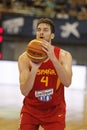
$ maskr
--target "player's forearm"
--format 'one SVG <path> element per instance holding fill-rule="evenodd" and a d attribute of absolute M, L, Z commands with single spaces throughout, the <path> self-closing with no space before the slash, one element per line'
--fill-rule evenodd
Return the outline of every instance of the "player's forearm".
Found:
<path fill-rule="evenodd" d="M 29 73 L 28 73 L 26 77 L 26 78 L 21 77 L 21 81 L 22 81 L 20 84 L 21 93 L 25 96 L 27 96 L 29 92 L 30 92 L 33 87 L 34 82 L 36 74 L 36 73 L 37 72 L 33 71 Z M 23 75 L 24 75 L 24 74 L 23 73 Z"/>

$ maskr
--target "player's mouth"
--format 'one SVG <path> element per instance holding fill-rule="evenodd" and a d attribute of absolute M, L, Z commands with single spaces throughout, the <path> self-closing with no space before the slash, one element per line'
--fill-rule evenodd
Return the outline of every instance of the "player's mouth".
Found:
<path fill-rule="evenodd" d="M 44 39 L 45 38 L 41 36 L 40 39 Z"/>

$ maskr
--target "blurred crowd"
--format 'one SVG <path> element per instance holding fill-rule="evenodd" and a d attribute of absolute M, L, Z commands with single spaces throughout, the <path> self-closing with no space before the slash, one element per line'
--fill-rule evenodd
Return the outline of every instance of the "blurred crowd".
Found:
<path fill-rule="evenodd" d="M 87 20 L 87 0 L 0 0 L 0 10 L 6 10 L 10 12 L 14 12 L 26 14 L 27 16 L 27 14 L 31 16 L 37 16 L 46 17 L 62 19 L 67 19 L 72 18 L 76 19 L 74 18 L 81 20 Z"/>

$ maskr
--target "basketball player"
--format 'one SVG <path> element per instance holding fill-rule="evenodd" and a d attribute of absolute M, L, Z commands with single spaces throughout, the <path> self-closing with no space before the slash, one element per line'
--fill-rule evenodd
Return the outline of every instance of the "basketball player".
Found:
<path fill-rule="evenodd" d="M 36 64 L 32 62 L 29 58 L 26 53 L 28 53 L 26 51 L 21 55 L 19 56 L 18 63 L 20 75 L 20 88 L 21 92 L 24 96 L 23 105 L 21 110 L 21 114 L 20 118 L 21 118 L 20 122 L 20 126 L 19 130 L 39 130 L 39 125 L 40 127 L 41 125 L 44 130 L 65 130 L 66 124 L 65 117 L 66 119 L 66 104 L 64 96 L 64 88 L 70 86 L 72 79 L 72 57 L 70 53 L 56 46 L 52 46 L 51 40 L 54 39 L 55 35 L 55 29 L 53 21 L 47 18 L 42 18 L 38 21 L 36 31 L 36 38 L 41 38 L 47 41 L 47 42 L 42 44 L 42 48 L 44 47 L 47 49 L 43 49 L 47 54 L 48 55 L 48 59 L 41 63 Z"/>

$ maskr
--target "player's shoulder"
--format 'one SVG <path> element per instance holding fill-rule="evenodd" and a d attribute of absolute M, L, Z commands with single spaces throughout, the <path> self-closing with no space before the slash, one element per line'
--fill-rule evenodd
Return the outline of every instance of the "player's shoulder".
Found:
<path fill-rule="evenodd" d="M 60 47 L 56 46 L 54 46 L 54 48 L 55 50 L 60 51 L 61 54 L 64 55 L 71 55 L 69 51 L 65 50 Z"/>
<path fill-rule="evenodd" d="M 18 57 L 18 61 L 26 59 L 28 59 L 28 57 L 26 53 L 26 51 L 24 52 Z"/>
<path fill-rule="evenodd" d="M 72 59 L 72 56 L 70 52 L 66 50 L 62 49 L 60 49 L 60 56 L 67 57 L 71 57 Z"/>

